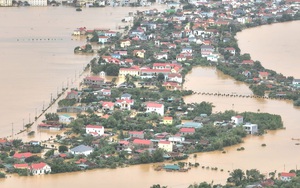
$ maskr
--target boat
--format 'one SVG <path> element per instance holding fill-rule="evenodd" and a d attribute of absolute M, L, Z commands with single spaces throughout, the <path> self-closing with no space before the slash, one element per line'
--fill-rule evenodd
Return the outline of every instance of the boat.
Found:
<path fill-rule="evenodd" d="M 80 8 L 76 8 L 76 11 L 82 11 L 82 9 Z"/>

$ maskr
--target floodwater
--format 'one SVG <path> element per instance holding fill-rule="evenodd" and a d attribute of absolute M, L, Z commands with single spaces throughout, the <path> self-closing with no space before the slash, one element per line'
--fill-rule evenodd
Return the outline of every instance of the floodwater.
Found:
<path fill-rule="evenodd" d="M 220 151 L 205 153 L 199 153 L 197 158 L 190 157 L 187 161 L 194 163 L 199 162 L 201 166 L 218 167 L 217 171 L 199 168 L 193 168 L 187 173 L 160 172 L 154 171 L 154 164 L 138 165 L 125 168 L 113 169 L 100 169 L 91 171 L 29 177 L 10 176 L 4 180 L 0 180 L 0 187 L 8 188 L 13 187 L 34 188 L 43 187 L 47 188 L 54 187 L 85 187 L 89 186 L 114 187 L 149 187 L 154 184 L 166 185 L 173 188 L 186 187 L 191 183 L 204 181 L 218 183 L 225 183 L 229 171 L 238 168 L 245 169 L 258 168 L 263 174 L 276 170 L 278 172 L 287 171 L 300 165 L 298 158 L 300 154 L 300 148 L 292 138 L 300 138 L 299 115 L 300 109 L 293 106 L 291 101 L 275 100 L 199 95 L 194 95 L 185 98 L 185 102 L 197 102 L 206 101 L 211 102 L 215 105 L 214 112 L 230 109 L 238 111 L 267 112 L 281 115 L 284 122 L 285 130 L 269 131 L 265 136 L 248 136 L 241 145 L 224 148 L 228 152 L 223 155 Z M 29 112 L 33 118 L 35 108 L 39 108 L 50 98 L 49 93 L 56 93 L 57 87 L 61 87 L 62 81 L 66 84 L 66 77 L 75 78 L 74 71 L 82 71 L 82 66 L 92 58 L 90 57 L 73 55 L 73 47 L 84 42 L 71 39 L 70 34 L 74 28 L 84 26 L 91 28 L 103 26 L 104 21 L 102 17 L 96 14 L 96 9 L 91 9 L 91 14 L 84 10 L 79 13 L 71 9 L 56 8 L 43 8 L 33 9 L 29 11 L 24 8 L 16 9 L 1 9 L 0 16 L 11 20 L 12 27 L 6 24 L 6 29 L 0 28 L 1 64 L 1 84 L 2 88 L 1 99 L 1 136 L 11 132 L 11 123 L 22 125 L 22 117 L 28 121 Z M 193 69 L 188 76 L 184 87 L 195 91 L 246 94 L 252 94 L 245 84 L 236 81 L 212 68 L 204 68 L 198 67 Z M 286 27 L 299 26 L 299 22 L 282 23 L 281 28 L 279 23 L 275 30 L 273 26 L 267 26 L 271 35 L 265 35 L 266 40 L 271 42 L 275 40 L 269 39 L 278 32 L 286 32 L 286 37 L 293 37 L 300 33 L 295 30 L 287 32 Z M 34 32 L 44 38 L 53 37 L 63 41 L 37 42 L 16 41 L 19 38 L 29 39 L 36 36 Z M 256 38 L 255 29 L 250 29 L 246 43 Z M 264 45 L 263 49 L 275 47 L 273 43 L 264 43 L 264 40 L 259 40 L 260 45 Z M 43 21 L 38 19 L 34 22 L 23 23 L 24 21 L 39 16 Z M 256 53 L 261 56 L 275 56 L 258 50 Z M 116 9 L 103 9 L 107 16 Z M 290 61 L 275 66 L 283 69 Z M 117 9 L 116 14 L 125 13 L 126 9 Z M 293 66 L 295 70 L 300 70 L 299 64 L 294 63 Z M 63 17 L 67 20 L 61 25 L 59 17 Z M 237 147 L 244 147 L 245 151 L 237 151 Z M 239 37 L 239 46 L 245 46 Z M 276 58 L 281 59 L 283 58 L 279 52 Z M 81 13 L 90 15 L 83 18 Z M 86 18 L 93 19 L 83 23 Z M 285 48 L 294 48 L 298 46 L 289 46 Z M 250 51 L 247 47 L 241 51 Z M 44 31 L 44 35 L 36 30 Z M 23 21 L 19 22 L 16 15 Z M 264 143 L 267 147 L 260 147 Z M 289 54 L 292 58 L 295 54 Z M 34 14 L 30 18 L 29 14 Z"/>
<path fill-rule="evenodd" d="M 273 70 L 286 76 L 292 76 L 295 78 L 300 78 L 299 64 L 300 62 L 300 48 L 299 44 L 300 38 L 300 21 L 292 21 L 294 22 L 276 23 L 278 24 L 267 25 L 255 28 L 248 29 L 238 33 L 236 38 L 238 39 L 240 48 L 242 53 L 250 53 L 253 60 L 258 60 L 262 63 L 265 68 Z"/>
<path fill-rule="evenodd" d="M 27 139 L 27 133 L 17 134 L 23 127 L 23 125 L 33 121 L 49 104 L 51 99 L 56 98 L 63 88 L 68 87 L 78 87 L 79 76 L 88 62 L 93 58 L 93 55 L 76 55 L 72 52 L 76 46 L 80 46 L 85 44 L 85 39 L 71 36 L 75 28 L 84 27 L 88 29 L 101 28 L 107 28 L 117 31 L 118 26 L 126 26 L 120 21 L 131 12 L 142 11 L 150 8 L 146 7 L 133 8 L 129 7 L 85 8 L 80 12 L 76 12 L 74 7 L 11 7 L 9 8 L 2 8 L 0 12 L 0 50 L 0 61 L 1 65 L 0 74 L 0 84 L 1 86 L 0 99 L 1 106 L 0 111 L 1 122 L 0 123 L 0 137 L 10 136 L 14 133 L 14 138 L 20 138 Z M 31 129 L 36 132 L 36 139 L 44 139 L 48 137 L 48 134 L 43 134 L 36 129 L 37 122 Z M 157 5 L 150 7 L 153 8 L 163 9 L 163 5 Z M 48 112 L 56 110 L 53 106 Z M 56 131 L 49 134 L 55 135 Z"/>

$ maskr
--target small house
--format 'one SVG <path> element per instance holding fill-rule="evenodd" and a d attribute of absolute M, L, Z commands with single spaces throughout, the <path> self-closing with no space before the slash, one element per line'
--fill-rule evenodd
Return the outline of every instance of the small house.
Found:
<path fill-rule="evenodd" d="M 94 149 L 92 147 L 84 145 L 80 145 L 75 147 L 71 149 L 70 148 L 70 152 L 75 155 L 78 155 L 82 154 L 86 156 L 93 152 Z"/>

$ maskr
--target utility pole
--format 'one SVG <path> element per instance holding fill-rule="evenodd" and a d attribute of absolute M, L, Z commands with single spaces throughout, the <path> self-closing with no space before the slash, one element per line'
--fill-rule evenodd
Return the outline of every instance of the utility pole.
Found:
<path fill-rule="evenodd" d="M 12 124 L 12 138 L 13 140 L 14 131 L 13 126 L 13 122 Z"/>

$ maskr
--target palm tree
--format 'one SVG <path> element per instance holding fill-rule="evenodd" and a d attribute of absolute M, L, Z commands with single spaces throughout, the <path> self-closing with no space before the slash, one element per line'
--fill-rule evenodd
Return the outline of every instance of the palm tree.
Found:
<path fill-rule="evenodd" d="M 235 169 L 234 171 L 230 173 L 230 176 L 232 177 L 227 178 L 231 180 L 231 182 L 235 183 L 236 186 L 238 186 L 242 184 L 242 182 L 245 178 L 245 173 L 240 169 Z"/>

